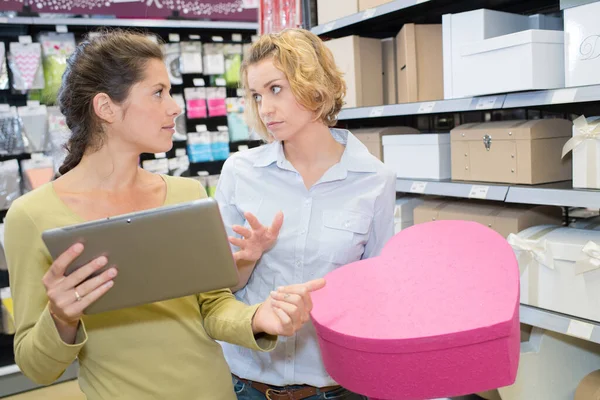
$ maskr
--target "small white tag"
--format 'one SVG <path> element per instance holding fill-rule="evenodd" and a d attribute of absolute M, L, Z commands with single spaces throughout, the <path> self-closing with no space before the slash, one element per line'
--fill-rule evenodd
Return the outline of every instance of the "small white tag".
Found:
<path fill-rule="evenodd" d="M 557 104 L 572 103 L 576 96 L 577 88 L 570 88 L 568 89 L 560 89 L 555 91 L 552 96 L 551 104 Z"/>
<path fill-rule="evenodd" d="M 201 38 L 201 36 L 199 35 L 189 35 L 189 39 L 192 40 L 200 40 Z"/>
<path fill-rule="evenodd" d="M 36 161 L 40 161 L 45 159 L 47 157 L 42 153 L 36 152 L 38 153 L 32 153 L 31 156 L 31 160 Z"/>
<path fill-rule="evenodd" d="M 160 153 L 155 153 L 155 158 L 157 159 L 166 158 L 166 153 L 164 152 Z"/>
<path fill-rule="evenodd" d="M 226 126 L 218 126 L 217 129 L 219 132 L 223 132 L 228 131 L 228 127 Z"/>
<path fill-rule="evenodd" d="M 471 198 L 482 199 L 486 199 L 489 190 L 489 186 L 485 186 L 473 185 L 470 192 L 468 197 Z"/>
<path fill-rule="evenodd" d="M 416 193 L 423 194 L 425 191 L 427 184 L 427 182 L 413 182 L 411 186 L 410 191 L 412 193 Z"/>
<path fill-rule="evenodd" d="M 364 20 L 372 18 L 376 13 L 377 9 L 376 8 L 372 8 L 364 11 L 361 19 Z"/>
<path fill-rule="evenodd" d="M 0 112 L 6 112 L 10 111 L 10 105 L 8 104 L 0 104 Z"/>
<path fill-rule="evenodd" d="M 40 105 L 40 101 L 28 100 L 27 103 L 27 107 L 39 107 Z"/>
<path fill-rule="evenodd" d="M 205 86 L 205 82 L 204 79 L 200 78 L 196 78 L 192 80 L 194 81 L 193 82 L 194 86 L 199 87 L 203 87 Z"/>
<path fill-rule="evenodd" d="M 235 42 L 241 42 L 242 40 L 242 34 L 232 34 L 232 41 Z"/>
<path fill-rule="evenodd" d="M 172 42 L 180 42 L 180 35 L 176 33 L 170 33 L 169 36 L 169 41 Z"/>
<path fill-rule="evenodd" d="M 63 33 L 67 33 L 68 31 L 68 29 L 66 25 L 57 25 L 56 28 L 56 32 Z"/>
<path fill-rule="evenodd" d="M 213 36 L 212 39 L 213 42 L 223 42 L 223 37 L 219 36 Z"/>
<path fill-rule="evenodd" d="M 425 102 L 427 103 L 422 103 L 419 108 L 418 113 L 431 113 L 433 110 L 435 106 L 436 102 Z"/>
<path fill-rule="evenodd" d="M 207 125 L 196 125 L 196 132 L 203 132 L 207 131 Z"/>
<path fill-rule="evenodd" d="M 239 87 L 236 91 L 237 96 L 240 97 L 244 97 L 245 95 L 245 93 L 244 89 L 240 88 Z"/>
<path fill-rule="evenodd" d="M 497 97 L 484 97 L 479 99 L 475 109 L 479 110 L 486 109 L 490 109 L 494 107 L 495 103 L 496 103 Z"/>
<path fill-rule="evenodd" d="M 238 147 L 238 151 L 242 151 L 247 150 L 250 148 L 246 145 L 241 145 L 239 146 Z"/>
<path fill-rule="evenodd" d="M 575 320 L 571 320 L 567 331 L 567 335 L 578 337 L 586 340 L 590 340 L 594 329 L 594 325 L 580 321 Z"/>
<path fill-rule="evenodd" d="M 175 150 L 175 153 L 177 157 L 186 156 L 187 154 L 186 149 L 180 148 Z"/>
<path fill-rule="evenodd" d="M 19 43 L 24 44 L 31 44 L 32 42 L 32 37 L 30 36 L 19 36 Z"/>
<path fill-rule="evenodd" d="M 226 86 L 226 80 L 223 78 L 217 78 L 215 81 L 216 85 L 219 86 Z"/>
<path fill-rule="evenodd" d="M 335 22 L 331 22 L 325 25 L 323 32 L 327 32 L 333 30 L 335 28 L 336 22 L 334 21 Z"/>
<path fill-rule="evenodd" d="M 370 117 L 379 117 L 383 115 L 384 107 L 376 107 L 372 109 L 371 110 L 369 116 Z"/>

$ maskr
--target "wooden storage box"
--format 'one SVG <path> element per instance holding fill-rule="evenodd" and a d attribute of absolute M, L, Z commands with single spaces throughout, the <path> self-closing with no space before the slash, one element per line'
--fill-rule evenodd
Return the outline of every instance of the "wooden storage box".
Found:
<path fill-rule="evenodd" d="M 459 126 L 451 131 L 452 167 L 452 179 L 457 180 L 522 184 L 536 184 L 569 180 L 572 176 L 572 163 L 569 157 L 562 158 L 562 149 L 571 136 L 573 123 L 563 119 L 543 119 L 537 120 L 500 121 L 484 123 L 471 123 Z"/>
<path fill-rule="evenodd" d="M 449 199 L 439 199 L 435 200 L 428 200 L 414 209 L 414 224 L 438 220 L 466 220 L 480 223 L 494 230 L 505 237 L 512 233 L 518 233 L 529 227 L 542 224 L 561 224 L 562 211 L 559 207 L 545 206 L 536 206 L 496 203 L 498 204 L 482 201 L 461 201 Z"/>

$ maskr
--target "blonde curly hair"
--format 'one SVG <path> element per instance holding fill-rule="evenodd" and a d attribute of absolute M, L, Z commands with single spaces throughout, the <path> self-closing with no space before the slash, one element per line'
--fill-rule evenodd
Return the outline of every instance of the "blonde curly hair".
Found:
<path fill-rule="evenodd" d="M 272 59 L 276 68 L 284 73 L 290 84 L 292 92 L 300 105 L 315 113 L 315 120 L 319 120 L 328 126 L 334 126 L 337 121 L 337 117 L 343 105 L 343 100 L 346 94 L 346 85 L 341 72 L 337 67 L 331 51 L 325 46 L 319 37 L 306 30 L 300 29 L 287 29 L 277 33 L 262 35 L 251 47 L 244 57 L 241 69 L 242 86 L 245 90 L 246 100 L 246 120 L 249 127 L 257 132 L 264 141 L 271 142 L 273 138 L 260 118 L 257 104 L 253 99 L 248 86 L 248 68 L 266 59 Z"/>

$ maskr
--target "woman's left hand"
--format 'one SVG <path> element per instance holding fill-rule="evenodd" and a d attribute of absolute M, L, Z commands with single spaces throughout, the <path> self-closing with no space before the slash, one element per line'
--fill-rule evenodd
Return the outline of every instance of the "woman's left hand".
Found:
<path fill-rule="evenodd" d="M 302 284 L 293 285 L 280 288 L 276 291 L 272 292 L 268 299 L 260 306 L 254 316 L 252 327 L 254 334 L 263 333 L 284 336 L 293 336 L 310 318 L 310 313 L 313 307 L 311 297 L 311 292 L 321 289 L 325 286 L 325 279 L 321 278 Z"/>

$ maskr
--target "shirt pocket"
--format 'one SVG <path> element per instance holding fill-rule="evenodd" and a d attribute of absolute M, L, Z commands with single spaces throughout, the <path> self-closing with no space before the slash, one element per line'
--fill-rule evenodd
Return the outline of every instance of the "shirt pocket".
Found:
<path fill-rule="evenodd" d="M 351 210 L 344 209 L 340 210 L 324 210 L 323 215 L 322 224 L 320 232 L 318 257 L 322 260 L 337 264 L 344 265 L 359 260 L 363 253 L 365 245 L 368 241 L 372 220 L 372 216 L 362 212 L 358 212 Z"/>

